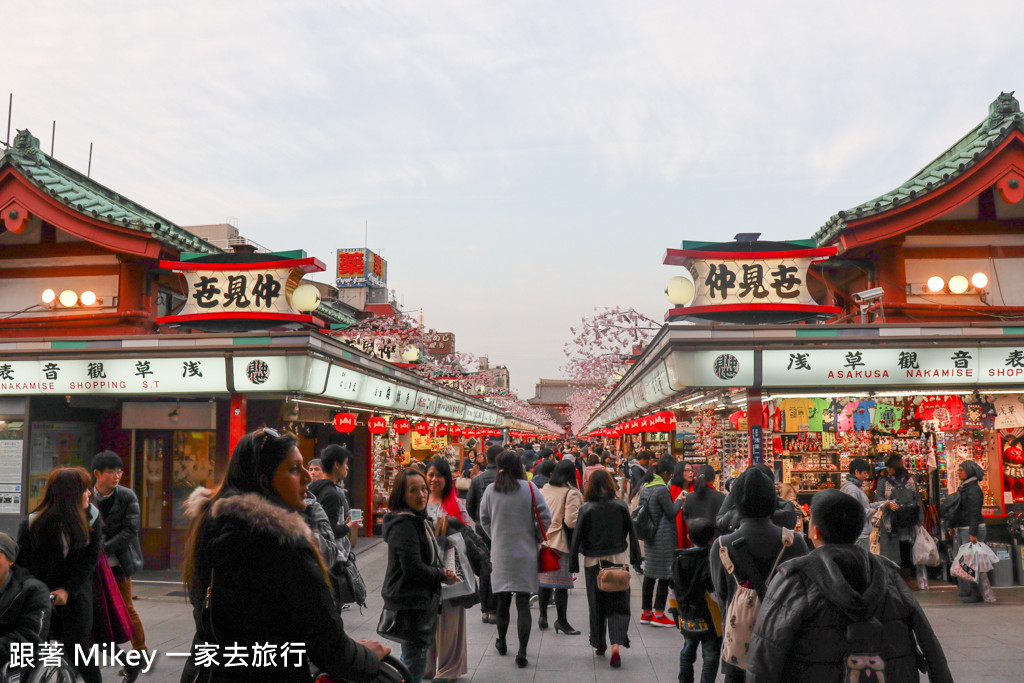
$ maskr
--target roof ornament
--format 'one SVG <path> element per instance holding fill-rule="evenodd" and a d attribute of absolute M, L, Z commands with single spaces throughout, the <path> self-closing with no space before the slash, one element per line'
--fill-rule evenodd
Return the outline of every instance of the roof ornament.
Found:
<path fill-rule="evenodd" d="M 12 146 L 12 152 L 21 159 L 30 161 L 41 164 L 47 164 L 44 154 L 40 148 L 40 143 L 38 139 L 32 135 L 28 129 L 18 130 Z"/>
<path fill-rule="evenodd" d="M 990 104 L 988 123 L 989 127 L 997 125 L 1005 118 L 1012 115 L 1020 112 L 1020 105 L 1018 101 L 1014 96 L 1014 91 L 1010 91 L 1009 93 L 1001 92 L 997 99 Z"/>

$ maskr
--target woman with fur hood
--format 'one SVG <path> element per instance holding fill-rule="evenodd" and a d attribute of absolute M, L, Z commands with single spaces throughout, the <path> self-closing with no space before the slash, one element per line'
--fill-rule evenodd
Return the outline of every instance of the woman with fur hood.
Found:
<path fill-rule="evenodd" d="M 301 513 L 306 505 L 306 489 L 310 480 L 294 435 L 265 428 L 242 437 L 234 449 L 225 480 L 216 490 L 197 488 L 185 504 L 190 523 L 186 539 L 183 575 L 197 629 L 193 644 L 210 643 L 220 646 L 216 665 L 198 666 L 193 653 L 183 671 L 181 681 L 263 681 L 269 683 L 312 682 L 309 662 L 332 677 L 352 681 L 370 681 L 378 674 L 379 662 L 390 651 L 375 641 L 354 642 L 346 633 L 334 601 L 316 537 Z M 245 649 L 247 666 L 226 667 L 225 648 L 237 644 Z M 257 646 L 271 645 L 276 658 L 267 657 L 257 671 L 253 666 Z M 284 645 L 304 642 L 305 656 L 284 653 Z"/>

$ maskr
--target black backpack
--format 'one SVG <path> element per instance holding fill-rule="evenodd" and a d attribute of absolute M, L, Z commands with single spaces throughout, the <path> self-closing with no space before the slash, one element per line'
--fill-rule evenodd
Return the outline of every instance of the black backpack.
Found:
<path fill-rule="evenodd" d="M 631 514 L 631 519 L 637 538 L 641 541 L 648 542 L 654 539 L 657 529 L 650 511 L 648 508 L 649 497 L 647 500 L 638 500 L 638 504 Z"/>
<path fill-rule="evenodd" d="M 895 486 L 893 499 L 899 507 L 893 514 L 893 525 L 900 528 L 908 528 L 916 526 L 920 521 L 920 497 L 918 492 L 909 486 L 909 479 L 902 483 L 891 480 Z"/>

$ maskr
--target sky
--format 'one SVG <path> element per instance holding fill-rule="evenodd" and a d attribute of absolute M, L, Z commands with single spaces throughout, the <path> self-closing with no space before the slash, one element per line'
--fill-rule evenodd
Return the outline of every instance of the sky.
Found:
<path fill-rule="evenodd" d="M 662 265 L 664 250 L 687 240 L 730 240 L 738 232 L 761 232 L 765 239 L 808 239 L 831 215 L 894 189 L 980 122 L 1000 91 L 1024 90 L 1019 33 L 1024 3 L 976 1 L 721 3 L 619 1 L 428 2 L 220 1 L 160 3 L 118 0 L 34 1 L 9 12 L 0 80 L 0 99 L 14 94 L 12 129 L 31 129 L 47 152 L 56 120 L 55 157 L 84 172 L 93 142 L 92 178 L 181 226 L 234 221 L 243 235 L 273 250 L 303 249 L 329 267 L 318 279 L 332 280 L 336 249 L 367 245 L 388 259 L 389 281 L 404 308 L 423 315 L 427 327 L 455 333 L 458 348 L 510 367 L 512 387 L 528 399 L 538 379 L 560 377 L 570 326 L 601 307 L 630 306 L 660 321 L 669 307 L 662 290 L 680 268 Z"/>

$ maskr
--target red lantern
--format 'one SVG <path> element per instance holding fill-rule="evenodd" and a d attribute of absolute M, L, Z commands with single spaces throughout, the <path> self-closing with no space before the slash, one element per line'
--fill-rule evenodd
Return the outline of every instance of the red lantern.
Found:
<path fill-rule="evenodd" d="M 409 432 L 411 428 L 411 423 L 406 419 L 399 419 L 394 422 L 395 433 L 401 435 Z"/>
<path fill-rule="evenodd" d="M 429 434 L 430 430 L 430 426 L 429 422 L 425 421 L 421 421 L 416 424 L 415 429 L 418 434 L 422 436 Z"/>
<path fill-rule="evenodd" d="M 462 432 L 462 428 L 456 424 L 452 424 L 449 428 L 449 433 L 453 439 L 458 439 Z"/>
<path fill-rule="evenodd" d="M 352 433 L 356 427 L 357 415 L 353 413 L 339 413 L 334 416 L 334 426 L 337 431 L 341 433 Z"/>
<path fill-rule="evenodd" d="M 368 430 L 371 434 L 378 435 L 385 433 L 387 429 L 387 421 L 384 417 L 376 416 L 369 419 L 367 423 Z"/>
<path fill-rule="evenodd" d="M 435 428 L 435 435 L 438 437 L 445 437 L 448 433 L 448 428 L 446 424 L 440 423 Z"/>

